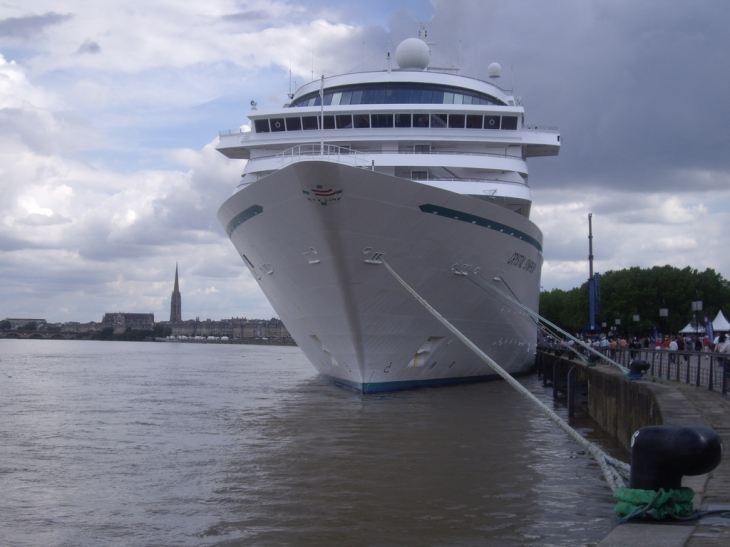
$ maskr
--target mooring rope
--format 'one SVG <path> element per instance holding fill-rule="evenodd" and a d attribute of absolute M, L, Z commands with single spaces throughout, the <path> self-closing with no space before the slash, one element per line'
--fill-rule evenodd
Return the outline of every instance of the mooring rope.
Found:
<path fill-rule="evenodd" d="M 629 465 L 606 454 L 596 445 L 583 437 L 509 374 L 434 309 L 393 270 L 385 261 L 381 259 L 382 263 L 401 285 L 441 323 L 506 381 L 520 393 L 532 402 L 545 414 L 562 429 L 576 442 L 592 455 L 600 467 L 613 492 L 624 485 L 624 479 L 628 479 L 630 469 Z"/>
<path fill-rule="evenodd" d="M 462 275 L 467 276 L 471 281 L 480 286 L 474 278 L 478 279 L 481 284 L 492 290 L 513 304 L 527 313 L 537 321 L 554 329 L 570 339 L 576 344 L 598 357 L 610 365 L 617 368 L 627 375 L 630 370 L 596 350 L 581 340 L 562 329 L 506 293 L 477 273 L 473 272 L 468 269 L 463 270 L 453 267 L 454 271 Z M 581 354 L 575 348 L 567 347 L 579 355 Z"/>

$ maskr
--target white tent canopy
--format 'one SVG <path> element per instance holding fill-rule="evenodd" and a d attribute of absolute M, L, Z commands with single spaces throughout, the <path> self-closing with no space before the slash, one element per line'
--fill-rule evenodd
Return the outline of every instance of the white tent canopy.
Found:
<path fill-rule="evenodd" d="M 681 334 L 703 334 L 706 332 L 705 331 L 704 327 L 699 327 L 699 329 L 697 329 L 692 325 L 692 321 L 688 323 L 686 327 L 685 327 L 678 332 Z"/>
<path fill-rule="evenodd" d="M 717 315 L 713 322 L 713 328 L 715 332 L 725 332 L 730 331 L 730 323 L 724 316 L 721 310 L 720 310 Z"/>
<path fill-rule="evenodd" d="M 726 332 L 730 331 L 730 323 L 724 316 L 720 309 L 715 319 L 712 321 L 713 331 L 716 332 Z M 699 326 L 699 328 L 695 328 L 691 322 L 679 332 L 682 334 L 694 334 L 699 333 L 704 334 L 705 330 L 703 326 Z"/>

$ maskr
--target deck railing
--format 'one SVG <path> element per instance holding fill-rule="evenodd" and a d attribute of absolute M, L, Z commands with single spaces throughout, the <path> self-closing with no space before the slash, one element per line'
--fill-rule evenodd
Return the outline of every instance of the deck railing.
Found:
<path fill-rule="evenodd" d="M 282 167 L 298 161 L 317 160 L 331 161 L 337 163 L 341 163 L 357 167 L 366 167 L 370 165 L 364 155 L 352 149 L 328 144 L 303 144 L 295 146 L 276 155 L 279 159 Z"/>
<path fill-rule="evenodd" d="M 649 348 L 609 348 L 601 347 L 595 349 L 607 357 L 628 368 L 631 362 L 635 360 L 645 360 L 651 366 L 644 376 L 650 378 L 669 380 L 706 388 L 709 391 L 719 390 L 723 395 L 727 394 L 728 383 L 730 383 L 730 355 L 726 354 L 710 352 L 658 350 Z"/>
<path fill-rule="evenodd" d="M 492 157 L 497 158 L 519 160 L 524 160 L 520 157 L 505 153 L 477 152 L 445 151 L 424 151 L 396 150 L 391 151 L 383 150 L 359 150 L 328 144 L 324 144 L 325 154 L 333 155 L 350 156 L 354 154 L 362 157 L 366 156 L 389 155 L 432 155 L 455 156 Z M 255 158 L 251 158 L 252 161 L 289 156 L 303 157 L 304 156 L 321 156 L 322 146 L 320 143 L 309 143 L 295 146 L 281 152 L 262 155 Z M 367 164 L 371 163 L 367 160 L 362 160 Z"/>

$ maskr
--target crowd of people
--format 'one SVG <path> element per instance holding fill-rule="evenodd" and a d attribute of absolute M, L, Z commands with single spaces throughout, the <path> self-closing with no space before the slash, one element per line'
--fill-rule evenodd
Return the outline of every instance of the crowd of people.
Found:
<path fill-rule="evenodd" d="M 604 335 L 583 337 L 583 341 L 598 350 L 611 356 L 615 350 L 631 350 L 652 349 L 656 351 L 663 350 L 674 352 L 711 352 L 723 354 L 730 354 L 730 334 L 720 333 L 711 340 L 709 336 L 695 335 L 684 336 L 680 335 L 659 335 L 655 337 L 634 337 L 608 336 Z M 556 346 L 566 345 L 573 346 L 574 342 L 570 340 L 556 343 L 554 339 L 549 345 Z M 670 355 L 670 360 L 674 361 L 677 355 Z"/>
<path fill-rule="evenodd" d="M 601 336 L 584 339 L 594 348 L 609 353 L 617 349 L 621 350 L 626 349 L 633 350 L 647 349 L 687 352 L 711 352 L 725 354 L 730 354 L 730 335 L 721 332 L 711 341 L 709 336 L 693 335 L 686 336 L 674 335 L 638 338 L 614 337 Z M 676 356 L 670 354 L 670 360 L 674 361 Z"/>

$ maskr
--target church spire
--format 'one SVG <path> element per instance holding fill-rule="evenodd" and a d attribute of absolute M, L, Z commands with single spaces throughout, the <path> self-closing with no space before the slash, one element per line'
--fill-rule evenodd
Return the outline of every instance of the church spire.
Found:
<path fill-rule="evenodd" d="M 176 267 L 175 276 L 174 287 L 171 298 L 171 303 L 170 322 L 173 323 L 178 322 L 182 322 L 181 309 L 181 295 L 179 290 L 178 273 L 178 265 L 176 261 Z"/>

